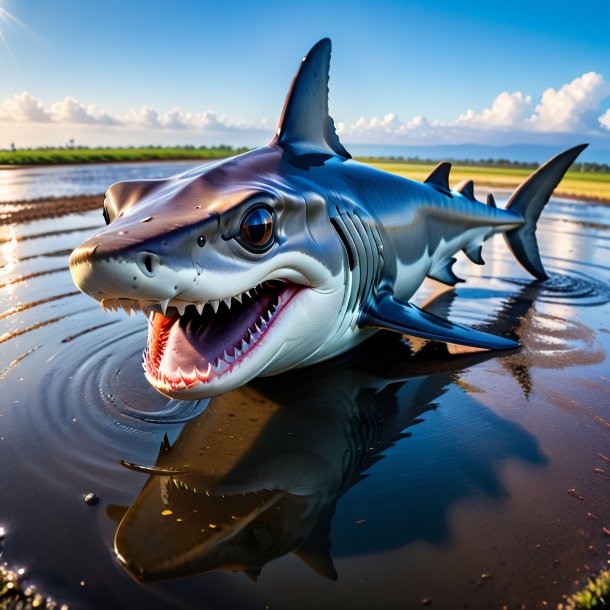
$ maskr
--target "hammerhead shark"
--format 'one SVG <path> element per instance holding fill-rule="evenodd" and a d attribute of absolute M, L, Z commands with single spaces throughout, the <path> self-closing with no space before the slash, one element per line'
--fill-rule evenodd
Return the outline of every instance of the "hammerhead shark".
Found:
<path fill-rule="evenodd" d="M 452 270 L 455 254 L 463 250 L 474 263 L 483 264 L 481 249 L 484 240 L 501 232 L 518 261 L 539 281 L 546 278 L 535 235 L 537 221 L 554 188 L 586 144 L 564 151 L 539 168 L 515 191 L 504 210 L 496 207 L 493 196 L 484 204 L 475 199 L 472 180 L 449 188 L 450 163 L 441 162 L 423 183 L 399 177 L 353 160 L 340 142 L 328 110 L 328 87 L 331 41 L 323 38 L 302 60 L 286 99 L 275 138 L 266 146 L 165 179 L 117 182 L 108 189 L 102 211 L 108 226 L 78 247 L 70 256 L 70 269 L 77 287 L 107 308 L 143 311 L 149 318 L 148 344 L 144 354 L 144 370 L 150 384 L 165 395 L 181 399 L 199 399 L 237 388 L 257 376 L 267 376 L 330 359 L 356 346 L 382 328 L 418 337 L 489 350 L 504 350 L 518 347 L 516 342 L 423 312 L 409 301 L 427 276 L 453 286 L 460 280 Z"/>
<path fill-rule="evenodd" d="M 216 398 L 200 416 L 186 424 L 172 446 L 166 436 L 154 466 L 122 463 L 132 470 L 150 475 L 130 507 L 108 506 L 108 515 L 120 521 L 115 538 L 115 553 L 126 570 L 139 581 L 149 582 L 213 571 L 243 572 L 255 580 L 266 564 L 291 552 L 322 576 L 335 580 L 337 575 L 331 555 L 331 523 L 342 495 L 369 475 L 366 470 L 384 457 L 384 452 L 421 421 L 455 381 L 461 370 L 492 357 L 489 350 L 452 356 L 445 345 L 422 341 L 417 350 L 391 332 L 377 335 L 370 344 L 331 362 L 268 379 L 259 379 Z M 430 530 L 437 535 L 443 528 L 444 512 L 454 499 L 473 493 L 498 493 L 497 468 L 504 460 L 519 457 L 533 463 L 545 462 L 535 439 L 526 431 L 481 407 L 483 422 L 494 429 L 494 442 L 481 444 L 464 441 L 465 447 L 483 447 L 484 455 L 468 453 L 480 449 L 468 449 L 465 464 L 476 463 L 480 478 L 475 485 L 455 488 L 446 482 L 436 495 L 438 510 L 418 497 L 417 505 L 424 505 L 425 518 L 394 488 L 392 504 L 407 503 L 400 509 L 418 525 L 396 527 L 392 536 L 399 545 Z M 518 336 L 536 294 L 527 287 L 507 300 L 493 325 Z M 446 314 L 455 293 L 446 292 L 425 307 Z M 465 477 L 469 482 L 478 477 L 470 473 Z M 514 375 L 521 384 L 523 370 Z"/>

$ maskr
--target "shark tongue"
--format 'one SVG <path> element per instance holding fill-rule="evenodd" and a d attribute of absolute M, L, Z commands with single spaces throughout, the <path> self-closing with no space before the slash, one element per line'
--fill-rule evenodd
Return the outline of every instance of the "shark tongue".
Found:
<path fill-rule="evenodd" d="M 297 291 L 296 285 L 277 281 L 267 282 L 251 291 L 253 297 L 243 297 L 240 302 L 236 299 L 224 299 L 216 309 L 208 304 L 200 314 L 195 307 L 187 307 L 184 314 L 170 316 L 171 308 L 167 316 L 157 311 L 153 315 L 149 329 L 148 346 L 145 358 L 145 369 L 149 375 L 171 386 L 183 383 L 189 388 L 210 374 L 218 375 L 228 368 L 263 335 L 269 323 L 289 297 Z"/>
<path fill-rule="evenodd" d="M 231 359 L 235 357 L 235 349 L 241 350 L 243 340 L 249 343 L 251 339 L 251 331 L 256 332 L 268 319 L 268 313 L 274 309 L 277 302 L 277 294 L 265 293 L 255 301 L 242 305 L 233 300 L 230 310 L 223 301 L 216 314 L 208 307 L 201 316 L 191 309 L 172 326 L 165 351 L 161 363 L 161 370 L 165 369 L 170 373 L 180 367 L 182 371 L 190 372 L 195 365 L 201 372 L 207 369 L 208 364 L 215 366 L 220 358 Z"/>

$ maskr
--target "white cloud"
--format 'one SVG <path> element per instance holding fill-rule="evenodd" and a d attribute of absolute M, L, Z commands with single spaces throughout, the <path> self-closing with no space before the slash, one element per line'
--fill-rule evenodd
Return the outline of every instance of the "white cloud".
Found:
<path fill-rule="evenodd" d="M 51 107 L 51 114 L 53 122 L 62 123 L 93 124 L 116 125 L 121 124 L 121 121 L 104 111 L 97 110 L 94 106 L 82 104 L 72 97 L 66 97 L 63 101 L 55 103 Z"/>
<path fill-rule="evenodd" d="M 610 109 L 608 109 L 605 113 L 598 118 L 598 122 L 599 122 L 601 126 L 608 130 L 610 130 Z"/>
<path fill-rule="evenodd" d="M 52 120 L 51 112 L 46 109 L 41 101 L 24 91 L 11 97 L 0 104 L 0 121 L 11 122 L 48 122 Z"/>
<path fill-rule="evenodd" d="M 503 92 L 492 102 L 491 106 L 478 113 L 473 110 L 469 110 L 458 117 L 457 122 L 466 125 L 485 127 L 510 127 L 520 123 L 531 115 L 531 96 L 526 96 L 520 92 L 511 93 Z"/>
<path fill-rule="evenodd" d="M 429 144 L 444 143 L 483 142 L 506 143 L 508 137 L 520 142 L 538 141 L 541 134 L 551 137 L 557 134 L 570 134 L 583 136 L 602 135 L 600 126 L 610 130 L 610 110 L 598 118 L 600 105 L 610 94 L 610 84 L 599 74 L 590 71 L 557 89 L 551 88 L 545 90 L 539 102 L 534 106 L 531 96 L 519 91 L 513 93 L 501 92 L 490 105 L 479 112 L 471 109 L 460 115 L 455 119 L 442 121 L 420 116 L 401 123 L 392 112 L 382 119 L 361 117 L 351 125 L 339 123 L 339 134 L 348 142 L 389 144 L 393 143 L 410 144 L 425 143 Z"/>
<path fill-rule="evenodd" d="M 600 74 L 589 72 L 558 88 L 547 88 L 537 103 L 528 95 L 520 91 L 500 93 L 488 106 L 479 111 L 470 109 L 451 120 L 440 120 L 419 115 L 403 122 L 394 112 L 370 118 L 360 117 L 352 123 L 337 121 L 337 132 L 346 143 L 389 144 L 510 143 L 541 142 L 541 138 L 592 137 L 608 138 L 610 129 L 610 109 L 600 116 L 600 105 L 610 94 L 610 84 Z M 174 108 L 162 113 L 149 106 L 115 115 L 69 97 L 48 106 L 26 91 L 0 102 L 0 121 L 3 135 L 24 145 L 43 145 L 53 138 L 74 138 L 81 143 L 95 144 L 176 143 L 226 143 L 252 146 L 263 145 L 271 139 L 274 124 L 264 119 L 255 124 L 233 120 L 212 111 L 190 113 Z M 41 141 L 31 141 L 39 136 Z"/>
<path fill-rule="evenodd" d="M 552 131 L 575 132 L 590 129 L 596 127 L 595 121 L 599 108 L 600 103 L 610 94 L 610 85 L 601 75 L 594 72 L 589 72 L 564 85 L 557 90 L 549 88 L 543 93 L 540 103 L 536 106 L 534 115 L 530 118 L 536 128 L 543 131 Z"/>

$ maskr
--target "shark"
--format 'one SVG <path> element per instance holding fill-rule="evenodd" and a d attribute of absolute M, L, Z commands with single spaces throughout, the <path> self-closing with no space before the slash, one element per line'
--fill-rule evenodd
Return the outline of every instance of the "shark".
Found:
<path fill-rule="evenodd" d="M 321 39 L 303 59 L 289 89 L 275 136 L 269 145 L 165 179 L 125 181 L 110 185 L 104 200 L 103 213 L 107 226 L 75 249 L 70 256 L 70 270 L 76 286 L 107 309 L 144 312 L 150 322 L 143 364 L 146 378 L 159 392 L 176 399 L 202 399 L 232 390 L 259 376 L 268 376 L 331 359 L 358 345 L 381 329 L 486 351 L 518 348 L 518 343 L 423 311 L 410 301 L 427 277 L 452 286 L 461 281 L 451 269 L 461 250 L 474 264 L 484 264 L 481 252 L 484 241 L 501 233 L 520 264 L 539 281 L 547 279 L 536 240 L 536 224 L 555 187 L 586 144 L 567 149 L 540 167 L 516 189 L 505 208 L 498 208 L 492 195 L 484 203 L 476 200 L 472 180 L 449 187 L 450 163 L 441 162 L 424 182 L 406 179 L 353 160 L 338 138 L 328 107 L 331 41 Z"/>
<path fill-rule="evenodd" d="M 390 332 L 377 334 L 371 341 L 328 363 L 289 372 L 279 377 L 259 379 L 213 399 L 205 411 L 185 425 L 172 445 L 165 435 L 154 466 L 122 461 L 123 466 L 149 477 L 129 506 L 109 505 L 106 513 L 118 522 L 113 551 L 124 569 L 138 581 L 148 583 L 209 572 L 242 572 L 255 581 L 267 564 L 291 553 L 322 577 L 337 580 L 331 540 L 332 523 L 338 504 L 348 491 L 372 474 L 370 468 L 384 458 L 388 448 L 412 434 L 411 430 L 425 420 L 428 413 L 438 407 L 441 398 L 460 377 L 461 372 L 494 356 L 489 350 L 452 355 L 445 344 L 422 340 L 417 347 Z M 446 484 L 438 495 L 448 504 L 470 493 L 493 493 L 502 486 L 497 477 L 503 462 L 520 457 L 531 463 L 544 463 L 544 458 L 531 434 L 482 409 L 480 418 L 495 430 L 495 443 L 473 444 L 458 435 L 469 458 L 455 461 L 460 465 L 478 463 L 477 471 L 486 476 L 465 476 L 480 483 L 457 490 Z M 527 287 L 508 299 L 491 323 L 511 336 L 520 337 L 537 292 Z M 401 509 L 406 519 L 418 524 L 410 528 L 401 520 L 392 537 L 404 545 L 415 530 L 420 536 L 425 529 L 416 508 L 408 504 Z M 456 293 L 447 290 L 423 306 L 428 311 L 447 315 Z M 439 533 L 446 518 L 424 501 L 425 522 L 434 514 L 432 531 Z M 523 388 L 524 370 L 511 372 Z M 394 500 L 406 501 L 398 488 L 391 491 Z"/>

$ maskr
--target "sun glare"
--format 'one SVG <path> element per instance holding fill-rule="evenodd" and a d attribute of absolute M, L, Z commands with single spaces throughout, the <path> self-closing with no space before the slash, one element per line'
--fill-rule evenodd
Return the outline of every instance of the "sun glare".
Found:
<path fill-rule="evenodd" d="M 7 50 L 10 52 L 10 50 L 6 34 L 7 29 L 11 26 L 23 26 L 23 23 L 8 11 L 6 7 L 6 0 L 0 0 L 0 40 Z"/>

